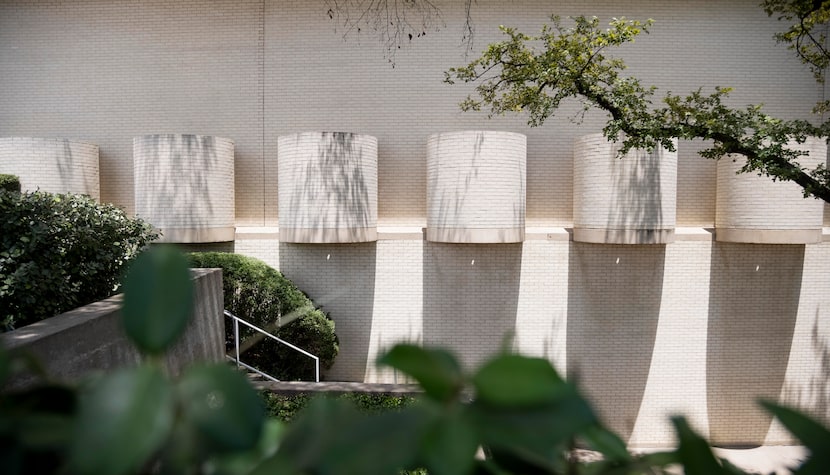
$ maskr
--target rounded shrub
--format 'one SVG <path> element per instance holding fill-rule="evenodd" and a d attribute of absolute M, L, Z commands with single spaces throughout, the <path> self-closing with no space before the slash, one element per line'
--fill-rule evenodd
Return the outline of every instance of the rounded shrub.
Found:
<path fill-rule="evenodd" d="M 238 254 L 217 252 L 188 253 L 191 267 L 208 268 L 221 268 L 223 272 L 223 288 L 225 308 L 236 316 L 273 334 L 319 357 L 321 369 L 330 369 L 339 350 L 339 343 L 336 335 L 334 322 L 322 311 L 292 282 L 275 269 L 257 259 Z M 281 380 L 308 380 L 314 378 L 314 363 L 312 359 L 284 345 L 278 343 L 240 325 L 240 347 L 242 361 L 259 369 Z M 229 353 L 233 351 L 233 326 L 226 324 L 226 341 Z"/>
<path fill-rule="evenodd" d="M 140 250 L 157 237 L 149 224 L 141 220 L 128 217 L 124 211 L 110 204 L 101 204 L 86 196 L 67 194 L 0 192 L 0 317 L 6 330 L 32 323 L 110 296 L 117 292 L 124 269 Z"/>
<path fill-rule="evenodd" d="M 0 190 L 4 191 L 15 192 L 19 193 L 21 190 L 21 185 L 18 177 L 14 175 L 6 174 L 0 174 Z"/>

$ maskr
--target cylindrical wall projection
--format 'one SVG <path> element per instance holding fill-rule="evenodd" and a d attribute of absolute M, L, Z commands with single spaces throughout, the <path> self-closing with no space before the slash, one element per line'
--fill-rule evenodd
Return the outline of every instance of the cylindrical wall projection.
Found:
<path fill-rule="evenodd" d="M 377 241 L 377 195 L 378 191 L 377 168 L 377 139 L 371 136 L 344 132 L 306 132 L 278 137 L 278 166 L 279 234 L 281 242 L 308 243 L 347 243 Z"/>
<path fill-rule="evenodd" d="M 161 242 L 196 243 L 233 241 L 235 232 L 234 143 L 231 139 L 209 136 L 178 134 L 143 135 L 134 139 L 134 192 L 136 214 L 162 231 Z"/>
<path fill-rule="evenodd" d="M 632 150 L 622 157 L 617 157 L 622 142 L 609 142 L 602 133 L 581 136 L 574 141 L 574 179 L 573 183 L 574 241 L 615 244 L 661 244 L 673 241 L 676 222 L 677 154 L 661 148 L 654 151 Z"/>
<path fill-rule="evenodd" d="M 462 131 L 430 135 L 427 145 L 427 240 L 437 242 L 460 243 L 509 243 L 522 242 L 525 236 L 526 186 L 526 136 L 518 133 L 495 131 Z"/>
<path fill-rule="evenodd" d="M 775 181 L 765 176 L 759 176 L 755 173 L 737 173 L 747 161 L 742 156 L 720 158 L 717 165 L 716 241 L 729 242 L 779 244 L 804 244 L 821 242 L 824 206 L 824 202 L 818 199 L 803 197 L 803 189 L 793 182 Z M 827 145 L 823 139 L 809 138 L 802 145 L 791 141 L 789 149 L 808 152 L 808 155 L 799 157 L 796 161 L 803 167 L 811 169 L 826 161 Z"/>
<path fill-rule="evenodd" d="M 71 193 L 88 195 L 96 200 L 100 200 L 99 169 L 99 147 L 92 143 L 66 139 L 50 138 L 9 137 L 0 139 L 0 173 L 17 175 L 20 179 L 22 191 L 34 191 L 38 189 L 52 193 Z"/>

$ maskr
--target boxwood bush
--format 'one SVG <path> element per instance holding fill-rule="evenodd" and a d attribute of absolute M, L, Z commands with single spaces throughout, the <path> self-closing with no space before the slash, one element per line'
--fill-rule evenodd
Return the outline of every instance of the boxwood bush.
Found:
<path fill-rule="evenodd" d="M 110 296 L 116 293 L 126 265 L 140 250 L 157 237 L 149 224 L 141 220 L 128 217 L 124 211 L 112 205 L 98 203 L 88 196 L 39 192 L 29 193 L 14 193 L 2 191 L 0 195 L 0 317 L 5 330 L 26 325 Z"/>
<path fill-rule="evenodd" d="M 279 337 L 319 357 L 321 369 L 330 369 L 339 350 L 334 322 L 288 279 L 275 269 L 257 259 L 237 254 L 217 252 L 202 252 L 187 254 L 192 267 L 223 269 L 223 288 L 225 308 L 238 317 L 275 334 Z M 270 374 L 281 380 L 309 380 L 314 378 L 314 363 L 312 359 L 240 325 L 242 361 Z M 228 323 L 226 329 L 228 351 L 233 352 L 233 327 Z"/>
<path fill-rule="evenodd" d="M 21 187 L 20 182 L 18 177 L 14 175 L 4 174 L 0 174 L 0 190 L 3 190 L 13 192 L 21 192 Z"/>

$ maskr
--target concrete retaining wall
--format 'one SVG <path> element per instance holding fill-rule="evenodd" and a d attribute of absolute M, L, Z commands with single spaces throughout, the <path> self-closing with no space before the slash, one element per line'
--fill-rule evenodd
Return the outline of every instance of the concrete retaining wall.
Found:
<path fill-rule="evenodd" d="M 59 315 L 8 333 L 0 334 L 0 344 L 9 350 L 26 352 L 42 363 L 48 375 L 59 381 L 74 382 L 93 372 L 135 365 L 140 361 L 140 354 L 127 339 L 122 330 L 120 311 L 122 296 L 118 295 Z M 222 278 L 221 269 L 193 269 L 195 313 L 181 339 L 167 353 L 165 362 L 168 371 L 175 376 L 185 367 L 197 361 L 222 361 L 225 353 Z M 32 375 L 20 375 L 9 383 L 10 388 L 22 387 L 34 383 L 37 378 Z"/>

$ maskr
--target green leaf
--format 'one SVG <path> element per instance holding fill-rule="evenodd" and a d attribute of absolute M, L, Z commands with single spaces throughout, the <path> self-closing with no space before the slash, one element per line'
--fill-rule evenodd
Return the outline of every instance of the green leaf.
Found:
<path fill-rule="evenodd" d="M 679 445 L 676 451 L 679 461 L 684 465 L 684 473 L 687 475 L 734 475 L 740 472 L 735 469 L 731 470 L 723 467 L 713 453 L 706 440 L 692 430 L 685 418 L 681 417 L 673 417 L 672 421 L 675 427 L 679 441 Z"/>
<path fill-rule="evenodd" d="M 802 413 L 791 408 L 779 405 L 770 401 L 761 401 L 761 405 L 774 415 L 811 453 L 810 458 L 793 473 L 797 475 L 830 474 L 830 430 L 815 420 Z"/>
<path fill-rule="evenodd" d="M 286 426 L 280 421 L 276 419 L 270 419 L 265 422 L 260 439 L 252 449 L 245 451 L 217 455 L 207 462 L 208 468 L 206 472 L 230 475 L 246 475 L 250 473 L 267 458 L 274 455 L 286 431 Z M 281 471 L 271 473 L 286 473 Z"/>
<path fill-rule="evenodd" d="M 185 421 L 195 427 L 210 449 L 219 452 L 250 449 L 259 441 L 265 418 L 264 403 L 242 373 L 223 365 L 195 366 L 186 372 L 178 386 L 178 395 Z"/>
<path fill-rule="evenodd" d="M 414 378 L 422 387 L 427 395 L 436 400 L 444 402 L 452 400 L 457 397 L 464 385 L 464 378 L 459 364 L 451 354 L 441 349 L 426 349 L 418 346 L 407 344 L 399 344 L 378 360 L 379 364 L 387 365 L 399 370 Z"/>
<path fill-rule="evenodd" d="M 479 446 L 479 441 L 473 425 L 467 420 L 463 411 L 457 410 L 449 410 L 429 428 L 421 445 L 423 462 L 428 472 L 433 475 L 453 475 L 470 473 L 474 465 L 476 452 Z"/>
<path fill-rule="evenodd" d="M 571 396 L 573 389 L 557 373 L 551 364 L 546 360 L 535 358 L 529 358 L 516 355 L 502 355 L 490 361 L 473 376 L 473 383 L 476 390 L 476 399 L 486 404 L 520 407 L 548 404 L 560 398 Z"/>
<path fill-rule="evenodd" d="M 418 405 L 403 410 L 367 416 L 357 412 L 353 405 L 343 400 L 315 399 L 303 412 L 300 418 L 293 422 L 276 455 L 263 463 L 254 474 L 280 473 L 361 474 L 395 473 L 402 469 L 412 468 L 419 449 L 417 441 L 422 440 L 431 420 L 430 414 Z"/>
<path fill-rule="evenodd" d="M 10 374 L 11 370 L 11 358 L 8 352 L 0 345 L 0 387 L 4 386 L 6 381 Z"/>
<path fill-rule="evenodd" d="M 619 436 L 607 429 L 598 425 L 590 427 L 580 435 L 587 443 L 589 447 L 603 454 L 605 460 L 616 461 L 629 461 L 632 459 L 631 455 L 628 451 L 626 445 Z"/>
<path fill-rule="evenodd" d="M 137 471 L 158 450 L 171 432 L 173 421 L 173 393 L 171 387 L 157 368 L 147 366 L 115 372 L 96 381 L 81 395 L 80 405 L 69 455 L 69 465 L 71 473 L 86 474 L 111 475 L 122 474 Z"/>
<path fill-rule="evenodd" d="M 151 354 L 159 354 L 175 342 L 184 330 L 192 314 L 193 300 L 193 287 L 186 259 L 172 247 L 159 246 L 142 253 L 134 262 L 123 283 L 124 303 L 122 311 L 125 330 L 130 339 L 142 350 Z"/>

